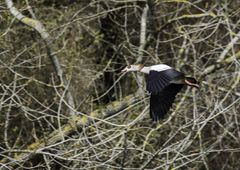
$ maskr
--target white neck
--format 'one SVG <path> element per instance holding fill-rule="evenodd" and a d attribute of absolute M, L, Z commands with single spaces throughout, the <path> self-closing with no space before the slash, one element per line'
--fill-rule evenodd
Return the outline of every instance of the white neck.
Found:
<path fill-rule="evenodd" d="M 149 74 L 150 70 L 150 67 L 144 67 L 139 70 L 139 71 L 146 74 Z"/>

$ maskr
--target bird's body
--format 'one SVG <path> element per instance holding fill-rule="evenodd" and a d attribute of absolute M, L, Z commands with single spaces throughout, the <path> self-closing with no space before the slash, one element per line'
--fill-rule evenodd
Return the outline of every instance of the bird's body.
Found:
<path fill-rule="evenodd" d="M 145 67 L 142 65 L 131 65 L 126 67 L 123 71 L 124 72 L 135 71 L 139 71 L 148 74 L 147 79 L 147 89 L 151 95 L 150 98 L 150 115 L 153 120 L 154 121 L 158 121 L 159 119 L 163 118 L 166 113 L 168 112 L 174 101 L 176 94 L 181 90 L 184 85 L 187 85 L 198 88 L 199 87 L 198 83 L 195 78 L 185 77 L 185 75 L 169 66 L 164 64 L 160 64 L 158 65 L 154 65 L 149 67 Z"/>

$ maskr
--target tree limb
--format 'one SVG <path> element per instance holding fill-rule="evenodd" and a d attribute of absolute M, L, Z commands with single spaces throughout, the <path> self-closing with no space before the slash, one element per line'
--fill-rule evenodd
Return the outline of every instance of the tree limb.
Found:
<path fill-rule="evenodd" d="M 18 9 L 13 6 L 13 4 L 12 0 L 5 0 L 7 6 L 12 15 L 18 19 L 18 20 L 27 25 L 31 27 L 37 31 L 40 35 L 44 41 L 46 46 L 47 53 L 50 59 L 58 77 L 60 80 L 62 86 L 66 89 L 67 89 L 67 100 L 70 107 L 69 106 L 70 114 L 73 115 L 75 114 L 73 110 L 75 107 L 74 100 L 72 95 L 68 87 L 68 81 L 64 78 L 63 73 L 62 66 L 61 68 L 60 62 L 57 56 L 52 52 L 50 36 L 40 21 L 27 17 L 20 13 Z"/>
<path fill-rule="evenodd" d="M 138 104 L 136 103 L 142 102 L 141 98 L 139 96 L 131 95 L 130 95 L 123 98 L 122 101 L 116 101 L 111 103 L 104 108 L 106 109 L 98 109 L 90 113 L 89 115 L 80 113 L 78 113 L 82 116 L 77 116 L 75 115 L 71 116 L 67 124 L 66 124 L 61 127 L 61 133 L 59 129 L 58 129 L 49 134 L 47 138 L 45 138 L 49 140 L 42 139 L 36 142 L 31 144 L 22 152 L 19 151 L 19 154 L 15 154 L 14 158 L 13 158 L 6 157 L 1 160 L 0 159 L 0 164 L 8 164 L 8 166 L 15 167 L 20 162 L 24 162 L 32 158 L 44 148 L 56 144 L 56 143 L 61 141 L 63 136 L 65 137 L 75 132 L 75 130 L 83 127 L 83 126 L 91 124 L 92 120 L 98 121 L 102 121 L 106 123 L 112 124 L 114 123 L 109 122 L 105 119 L 117 114 L 118 113 L 122 111 L 127 109 L 133 105 Z M 2 152 L 2 154 L 6 154 L 11 153 L 11 150 L 9 151 Z M 125 125 L 118 125 L 116 126 L 121 126 L 125 127 Z M 12 162 L 12 159 L 16 160 Z"/>

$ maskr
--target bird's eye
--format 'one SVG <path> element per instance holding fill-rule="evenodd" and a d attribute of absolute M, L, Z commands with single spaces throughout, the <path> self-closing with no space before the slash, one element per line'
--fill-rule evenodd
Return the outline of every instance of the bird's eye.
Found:
<path fill-rule="evenodd" d="M 127 68 L 130 69 L 131 67 L 131 65 L 128 65 Z"/>

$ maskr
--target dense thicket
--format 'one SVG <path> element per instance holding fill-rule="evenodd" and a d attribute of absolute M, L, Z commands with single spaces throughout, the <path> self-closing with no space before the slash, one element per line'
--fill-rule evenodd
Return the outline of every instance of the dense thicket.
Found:
<path fill-rule="evenodd" d="M 90 1 L 70 0 L 48 0 L 28 1 L 13 1 L 14 6 L 25 16 L 40 21 L 50 35 L 50 41 L 46 44 L 39 33 L 14 17 L 10 12 L 3 0 L 0 4 L 0 169 L 25 169 L 29 168 L 46 169 L 195 169 L 238 169 L 240 165 L 239 159 L 240 155 L 240 114 L 240 66 L 239 62 L 240 54 L 240 2 L 233 0 L 218 1 L 212 0 L 168 0 L 164 1 L 144 0 L 140 1 L 134 0 L 94 0 Z M 158 123 L 153 123 L 149 117 L 148 92 L 144 97 L 136 93 L 140 86 L 138 73 L 120 76 L 119 72 L 124 66 L 138 62 L 149 65 L 165 63 L 174 67 L 188 75 L 196 77 L 201 83 L 200 90 L 185 88 L 177 97 L 175 103 L 165 119 Z M 47 45 L 51 45 L 51 52 L 58 58 L 68 83 L 67 87 L 60 82 L 47 52 Z M 69 114 L 69 105 L 66 96 L 66 91 L 70 91 L 74 99 L 74 115 Z M 147 16 L 143 15 L 147 10 Z"/>

